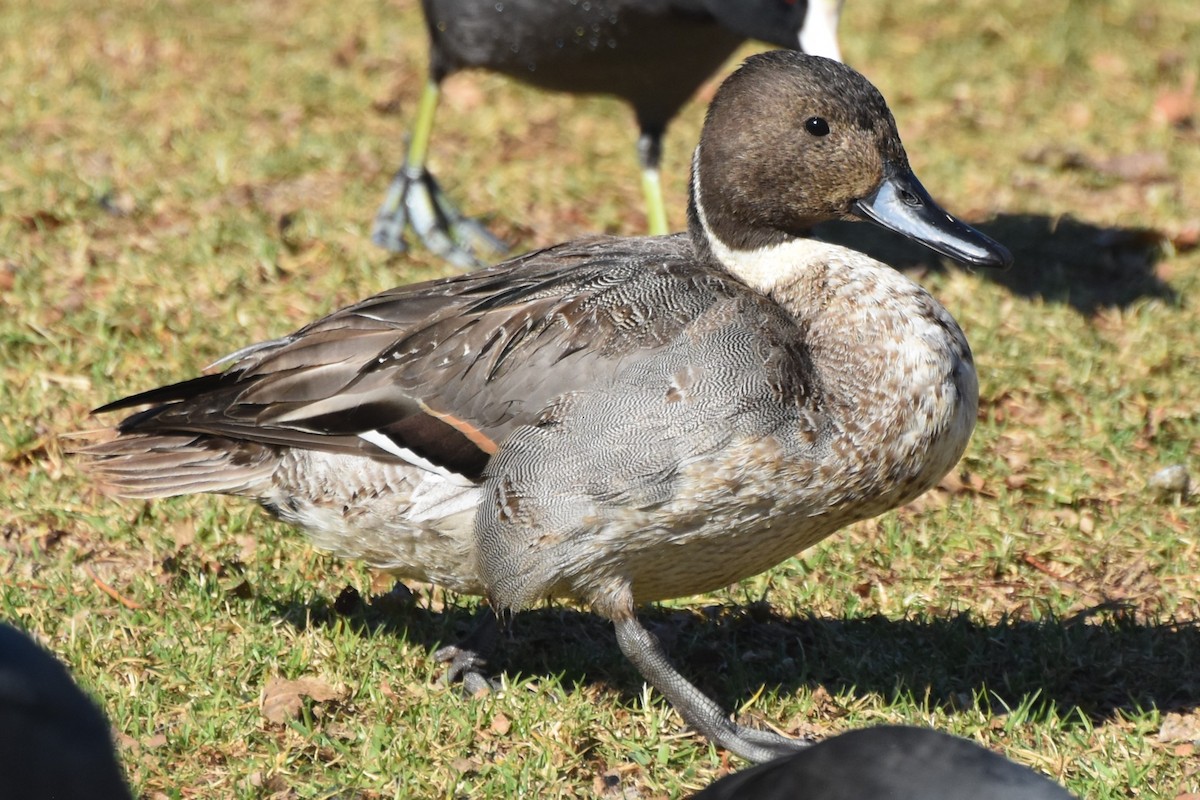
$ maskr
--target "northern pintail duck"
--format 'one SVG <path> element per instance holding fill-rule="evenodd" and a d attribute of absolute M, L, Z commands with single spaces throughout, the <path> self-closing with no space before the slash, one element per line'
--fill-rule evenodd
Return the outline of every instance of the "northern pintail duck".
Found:
<path fill-rule="evenodd" d="M 930 800 L 1074 800 L 1073 796 L 1058 784 L 971 741 L 925 728 L 902 726 L 880 726 L 849 731 L 790 755 L 726 776 L 690 798 L 694 800 Z"/>
<path fill-rule="evenodd" d="M 479 272 L 393 289 L 327 316 L 286 337 L 243 348 L 224 359 L 228 369 L 116 401 L 99 412 L 151 404 L 117 424 L 111 440 L 85 449 L 94 475 L 115 494 L 139 499 L 203 491 L 245 495 L 308 532 L 318 547 L 457 592 L 484 595 L 496 613 L 514 612 L 546 598 L 574 599 L 614 622 L 621 649 L 692 727 L 750 760 L 763 761 L 796 746 L 784 737 L 739 726 L 677 672 L 635 614 L 639 603 L 715 590 L 763 571 L 843 527 L 908 502 L 932 486 L 957 463 L 974 426 L 978 388 L 970 348 L 956 321 L 924 289 L 888 266 L 853 250 L 808 238 L 811 225 L 834 218 L 867 218 L 971 265 L 1002 266 L 1011 260 L 1004 248 L 941 210 L 915 179 L 885 100 L 864 77 L 837 62 L 785 50 L 752 57 L 721 86 L 708 111 L 691 176 L 688 233 L 648 238 L 594 237 L 549 247 Z"/>
<path fill-rule="evenodd" d="M 840 60 L 836 32 L 841 0 L 547 0 L 421 0 L 429 38 L 429 72 L 412 131 L 405 163 L 396 173 L 374 223 L 372 241 L 392 251 L 403 251 L 407 227 L 432 251 L 461 266 L 476 266 L 505 250 L 504 244 L 477 222 L 464 216 L 444 195 L 426 165 L 441 82 L 450 75 L 467 68 L 485 68 L 549 90 L 613 95 L 632 105 L 640 131 L 636 149 L 642 170 L 650 234 L 665 234 L 668 230 L 659 177 L 661 142 L 667 124 L 699 86 L 749 38 Z"/>

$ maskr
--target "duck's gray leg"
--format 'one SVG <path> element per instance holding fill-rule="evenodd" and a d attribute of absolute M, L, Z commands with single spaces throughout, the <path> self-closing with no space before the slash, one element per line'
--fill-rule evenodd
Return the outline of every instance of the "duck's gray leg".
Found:
<path fill-rule="evenodd" d="M 507 246 L 477 222 L 465 216 L 449 201 L 425 165 L 440 91 L 437 81 L 429 80 L 422 93 L 405 163 L 395 175 L 376 217 L 372 232 L 372 241 L 393 252 L 403 252 L 406 248 L 404 237 L 406 228 L 411 227 L 417 238 L 434 253 L 464 268 L 483 266 L 492 258 L 502 256 L 507 250 Z"/>
<path fill-rule="evenodd" d="M 736 724 L 719 706 L 683 677 L 672 665 L 655 637 L 631 614 L 614 618 L 619 646 L 648 682 L 667 699 L 686 722 L 712 742 L 752 762 L 761 763 L 806 747 L 809 743 L 783 736 L 774 732 L 754 729 Z"/>
<path fill-rule="evenodd" d="M 487 665 L 487 658 L 495 649 L 499 636 L 499 628 L 495 614 L 490 607 L 483 605 L 474 617 L 472 630 L 462 642 L 440 648 L 433 654 L 436 661 L 449 664 L 444 680 L 448 683 L 461 682 L 465 694 L 472 696 L 481 692 L 498 688 L 496 683 L 483 672 Z"/>

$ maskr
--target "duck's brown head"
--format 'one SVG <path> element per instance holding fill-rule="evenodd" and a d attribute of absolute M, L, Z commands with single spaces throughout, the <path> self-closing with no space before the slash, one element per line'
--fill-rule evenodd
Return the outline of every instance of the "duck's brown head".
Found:
<path fill-rule="evenodd" d="M 975 266 L 1006 267 L 1012 259 L 1005 247 L 948 214 L 930 197 L 913 174 L 892 115 L 879 91 L 859 73 L 836 61 L 789 51 L 774 51 L 753 56 L 722 84 L 711 104 L 693 163 L 689 224 L 698 249 L 711 255 L 715 238 L 717 248 L 749 253 L 807 235 L 814 224 L 835 219 L 867 219 L 922 243 L 940 253 Z"/>

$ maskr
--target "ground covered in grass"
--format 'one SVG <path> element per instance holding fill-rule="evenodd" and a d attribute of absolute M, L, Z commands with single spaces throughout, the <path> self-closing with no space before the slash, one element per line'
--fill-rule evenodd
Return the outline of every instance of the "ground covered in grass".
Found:
<path fill-rule="evenodd" d="M 451 271 L 421 251 L 391 259 L 368 243 L 369 219 L 403 150 L 402 135 L 423 81 L 424 40 L 413 0 L 202 3 L 8 0 L 0 10 L 0 616 L 32 631 L 61 657 L 110 714 L 132 785 L 144 797 L 681 797 L 738 764 L 690 734 L 619 656 L 610 627 L 580 610 L 554 606 L 520 615 L 496 665 L 504 691 L 468 700 L 441 685 L 431 650 L 468 630 L 475 602 L 391 581 L 312 551 L 300 536 L 244 502 L 208 497 L 142 504 L 113 502 L 88 487 L 64 452 L 63 433 L 97 426 L 88 409 L 134 390 L 185 377 L 238 345 L 277 335 L 374 290 Z M 1200 481 L 1200 97 L 1200 7 L 1192 0 L 1082 2 L 1078 0 L 848 3 L 843 29 L 845 55 L 889 96 L 916 170 L 935 197 L 1013 248 L 1018 265 L 1004 276 L 963 273 L 890 238 L 841 225 L 829 229 L 913 271 L 961 320 L 976 351 L 982 379 L 979 429 L 963 462 L 941 487 L 907 508 L 855 527 L 742 586 L 646 612 L 678 664 L 729 707 L 793 733 L 823 736 L 882 721 L 931 725 L 972 738 L 1093 798 L 1200 797 L 1200 514 L 1196 500 L 1146 488 L 1156 471 L 1178 464 Z M 589 231 L 639 232 L 644 225 L 627 110 L 612 101 L 542 95 L 489 75 L 462 75 L 448 82 L 432 158 L 444 186 L 520 250 Z M 686 164 L 703 109 L 693 104 L 670 132 L 665 169 L 671 221 L 682 225 Z"/>

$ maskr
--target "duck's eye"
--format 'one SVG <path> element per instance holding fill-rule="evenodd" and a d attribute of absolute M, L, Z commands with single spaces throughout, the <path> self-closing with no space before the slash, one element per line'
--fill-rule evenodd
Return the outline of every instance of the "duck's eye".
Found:
<path fill-rule="evenodd" d="M 806 120 L 805 125 L 806 130 L 812 135 L 817 136 L 826 136 L 830 131 L 829 125 L 825 119 L 820 117 L 813 117 Z"/>

